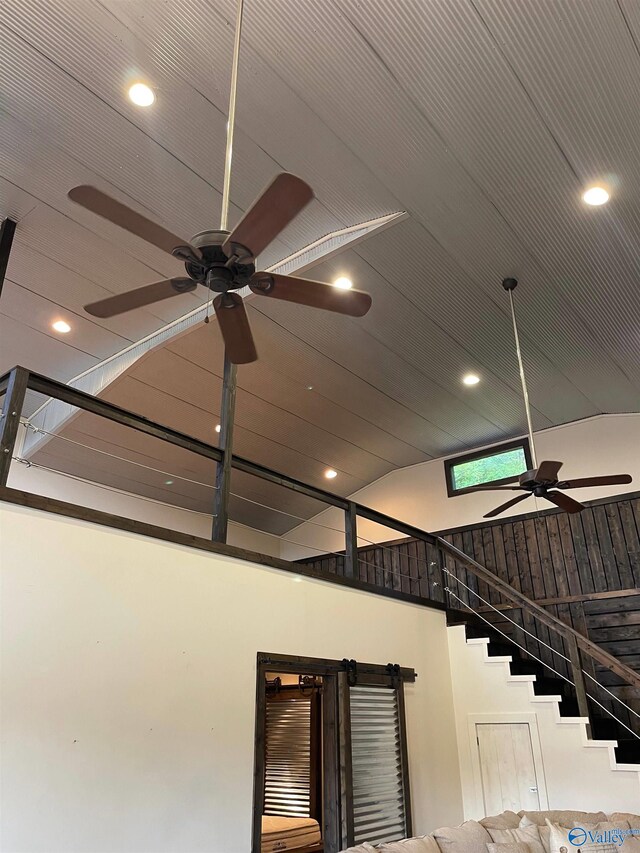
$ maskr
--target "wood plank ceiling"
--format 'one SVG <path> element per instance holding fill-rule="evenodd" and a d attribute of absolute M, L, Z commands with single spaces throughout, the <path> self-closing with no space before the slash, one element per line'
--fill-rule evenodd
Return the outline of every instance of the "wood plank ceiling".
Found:
<path fill-rule="evenodd" d="M 378 0 L 247 0 L 232 191 L 232 223 L 274 173 L 287 168 L 312 183 L 318 198 L 260 260 L 264 267 L 330 231 L 400 209 L 410 217 L 313 270 L 316 279 L 346 274 L 375 297 L 368 317 L 353 320 L 267 300 L 251 299 L 248 307 L 261 358 L 239 372 L 237 452 L 324 487 L 324 468 L 339 471 L 330 488 L 346 495 L 394 468 L 519 434 L 525 429 L 502 277 L 517 275 L 523 342 L 537 429 L 601 413 L 640 410 L 640 163 L 636 150 L 640 127 L 640 5 L 634 0 L 400 0 L 391 4 Z M 0 312 L 0 371 L 19 363 L 65 381 L 202 303 L 198 293 L 106 321 L 87 317 L 82 304 L 181 271 L 174 260 L 67 202 L 66 191 L 77 183 L 96 183 L 187 237 L 216 223 L 219 212 L 234 13 L 233 0 L 55 0 L 4 0 L 0 28 L 0 215 L 19 220 Z M 222 360 L 218 331 L 214 325 L 199 327 L 146 356 L 106 391 L 106 398 L 207 440 L 215 440 Z M 126 476 L 96 458 L 64 462 L 55 439 L 38 453 L 42 464 L 90 468 L 106 482 L 205 511 L 211 496 L 198 492 L 172 493 L 137 468 Z M 63 435 L 193 472 L 192 465 L 122 434 L 107 435 L 82 416 L 67 426 Z M 234 514 L 244 522 L 280 534 L 317 509 L 308 501 L 288 500 L 288 517 L 245 502 Z M 153 108 L 141 111 L 126 99 L 127 84 L 138 77 L 152 83 L 158 96 Z M 580 193 L 593 181 L 606 181 L 613 199 L 601 209 L 584 206 Z M 237 481 L 238 493 L 282 509 L 282 495 Z M 69 320 L 73 331 L 63 339 L 49 327 L 58 316 Z M 481 384 L 470 390 L 459 381 L 468 370 L 480 374 Z"/>

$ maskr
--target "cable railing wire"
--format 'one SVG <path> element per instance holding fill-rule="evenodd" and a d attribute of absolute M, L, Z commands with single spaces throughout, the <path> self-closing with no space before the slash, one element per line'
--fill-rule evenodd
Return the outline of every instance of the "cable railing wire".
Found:
<path fill-rule="evenodd" d="M 518 629 L 555 654 L 571 664 L 571 659 L 555 649 L 537 636 L 533 634 L 506 615 L 503 611 L 500 611 L 462 581 L 445 566 L 442 571 L 451 577 L 459 584 L 470 592 L 487 606 Z M 640 719 L 640 714 L 637 712 L 585 670 L 581 668 L 582 672 L 601 689 L 626 708 L 633 715 Z"/>
<path fill-rule="evenodd" d="M 574 682 L 537 656 L 532 652 L 519 644 L 518 642 L 502 631 L 476 611 L 466 602 L 457 595 L 454 591 L 445 586 L 445 592 L 446 592 L 461 603 L 465 607 L 489 626 L 493 630 L 505 637 L 508 641 L 519 648 L 542 665 L 566 682 L 575 687 Z M 628 726 L 594 697 L 590 694 L 587 694 L 590 701 L 599 706 L 602 710 L 633 735 L 636 739 L 640 740 L 640 735 Z"/>
<path fill-rule="evenodd" d="M 136 499 L 157 504 L 161 502 L 156 499 L 137 494 L 129 493 L 121 489 L 94 481 L 86 478 L 40 464 L 18 456 L 12 456 L 12 460 L 27 467 L 52 473 L 114 493 L 128 495 Z M 415 576 L 396 571 L 390 568 L 384 567 L 358 557 L 358 564 L 364 564 L 386 574 L 406 578 L 410 581 L 421 581 L 425 578 L 420 574 Z M 346 554 L 324 549 L 320 549 L 310 545 L 282 537 L 286 542 L 324 554 L 335 556 L 344 559 Z M 234 496 L 277 512 L 285 512 L 234 493 L 230 493 Z M 180 506 L 180 510 L 194 514 L 215 517 L 213 513 L 207 513 Z M 168 472 L 169 476 L 178 476 Z"/>
<path fill-rule="evenodd" d="M 206 483 L 126 458 L 112 452 L 103 450 L 76 440 L 54 433 L 33 425 L 23 418 L 21 422 L 22 426 L 37 434 L 42 434 L 119 461 L 131 464 L 135 466 L 198 486 L 216 491 L 218 487 L 209 483 Z M 344 534 L 344 529 L 336 528 L 248 498 L 235 492 L 229 494 L 239 499 L 287 516 L 308 524 L 337 533 Z M 362 541 L 369 545 L 389 552 L 393 554 L 397 554 L 393 547 L 370 540 L 358 533 L 358 540 Z M 429 568 L 437 564 L 416 555 L 408 554 L 403 554 L 402 557 L 423 564 Z M 335 554 L 336 552 L 313 548 L 320 553 Z M 368 562 L 359 558 L 360 562 L 366 563 Z M 413 576 L 403 575 L 407 577 Z"/>
<path fill-rule="evenodd" d="M 21 464 L 29 468 L 45 471 L 54 474 L 117 494 L 131 497 L 137 500 L 142 500 L 151 503 L 157 504 L 162 503 L 156 499 L 137 494 L 130 493 L 116 487 L 110 486 L 57 469 L 42 465 L 27 459 L 14 455 L 11 460 Z M 180 506 L 179 510 L 199 515 L 204 515 L 200 511 Z M 211 515 L 209 512 L 205 515 Z"/>

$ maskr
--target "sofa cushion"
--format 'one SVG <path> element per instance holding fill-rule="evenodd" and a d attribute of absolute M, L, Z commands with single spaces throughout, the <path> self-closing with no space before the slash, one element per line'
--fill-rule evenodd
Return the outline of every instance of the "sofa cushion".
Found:
<path fill-rule="evenodd" d="M 531 847 L 527 844 L 522 842 L 498 843 L 492 842 L 487 844 L 488 853 L 531 853 Z"/>
<path fill-rule="evenodd" d="M 493 842 L 503 843 L 523 843 L 529 845 L 531 853 L 545 853 L 538 826 L 525 816 L 520 820 L 518 828 L 499 829 L 489 828 L 488 831 L 492 838 Z"/>
<path fill-rule="evenodd" d="M 500 829 L 517 828 L 520 824 L 521 817 L 513 811 L 507 810 L 500 814 L 483 818 L 478 822 L 487 829 L 495 828 L 496 829 Z"/>
<path fill-rule="evenodd" d="M 377 853 L 376 849 L 372 845 L 367 842 L 363 842 L 365 843 L 346 849 L 340 853 Z"/>
<path fill-rule="evenodd" d="M 586 837 L 583 841 L 575 836 L 577 829 L 573 828 L 564 827 L 547 819 L 547 824 L 550 829 L 550 847 L 551 853 L 570 853 L 579 849 L 582 853 L 619 853 L 619 848 L 613 843 L 593 843 Z"/>
<path fill-rule="evenodd" d="M 442 853 L 487 853 L 486 844 L 494 841 L 488 831 L 479 823 L 473 820 L 468 820 L 459 826 L 453 827 L 443 827 L 434 831 L 433 835 Z"/>
<path fill-rule="evenodd" d="M 630 828 L 640 831 L 640 815 L 629 813 L 613 813 L 609 819 L 612 823 L 618 824 L 622 821 L 628 823 Z"/>
<path fill-rule="evenodd" d="M 540 839 L 544 849 L 545 853 L 550 853 L 550 829 L 546 824 L 543 826 L 538 826 L 538 830 L 540 835 Z M 520 826 L 524 828 L 525 826 L 536 825 L 524 815 L 521 820 Z"/>
<path fill-rule="evenodd" d="M 440 849 L 436 840 L 431 834 L 426 836 L 414 837 L 394 842 L 389 842 L 381 845 L 378 849 L 378 853 L 440 853 Z"/>
<path fill-rule="evenodd" d="M 547 819 L 564 827 L 573 827 L 574 823 L 582 821 L 589 823 L 598 823 L 609 819 L 604 812 L 593 813 L 574 810 L 529 811 L 522 810 L 518 813 L 521 818 L 525 815 L 531 822 L 543 827 Z"/>

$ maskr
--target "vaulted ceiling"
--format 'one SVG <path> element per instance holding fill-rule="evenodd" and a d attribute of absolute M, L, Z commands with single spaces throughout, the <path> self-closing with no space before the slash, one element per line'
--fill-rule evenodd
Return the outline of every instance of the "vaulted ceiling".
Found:
<path fill-rule="evenodd" d="M 394 468 L 519 434 L 525 427 L 503 277 L 517 276 L 522 340 L 537 428 L 602 413 L 640 410 L 640 157 L 640 5 L 634 0 L 396 0 L 246 0 L 232 185 L 232 223 L 278 170 L 294 171 L 313 185 L 317 198 L 260 260 L 264 267 L 330 231 L 402 209 L 408 218 L 316 267 L 309 275 L 330 280 L 343 273 L 374 295 L 371 313 L 358 321 L 269 300 L 248 300 L 260 361 L 239 370 L 237 452 L 321 486 L 328 465 L 339 471 L 330 488 L 346 495 Z M 203 294 L 190 294 L 104 322 L 82 313 L 83 303 L 181 272 L 178 262 L 68 202 L 66 192 L 77 183 L 93 183 L 187 237 L 218 223 L 235 7 L 231 0 L 55 0 L 3 0 L 0 24 L 0 214 L 19 221 L 0 310 L 0 371 L 19 363 L 66 381 L 202 303 Z M 223 348 L 212 323 L 194 330 L 146 356 L 104 392 L 108 399 L 212 442 L 219 409 Z M 162 451 L 136 446 L 122 434 L 105 436 L 79 418 L 64 428 L 77 439 L 160 462 Z M 286 504 L 291 516 L 237 507 L 237 518 L 279 533 L 316 509 L 304 501 Z M 134 483 L 144 494 L 206 510 L 210 494 L 174 495 L 140 475 Z M 158 100 L 145 111 L 125 97 L 129 82 L 142 78 L 154 87 Z M 611 187 L 611 203 L 595 209 L 581 202 L 582 190 L 594 181 Z M 252 500 L 273 505 L 276 495 L 238 484 Z M 50 329 L 60 316 L 73 326 L 65 338 Z M 113 468 L 95 463 L 109 483 L 122 485 Z M 52 441 L 40 452 L 44 464 L 56 464 Z M 482 378 L 473 389 L 460 383 L 468 370 Z"/>

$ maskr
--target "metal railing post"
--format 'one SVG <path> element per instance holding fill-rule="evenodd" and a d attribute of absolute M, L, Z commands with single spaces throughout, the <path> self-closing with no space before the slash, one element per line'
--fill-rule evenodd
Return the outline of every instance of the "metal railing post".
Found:
<path fill-rule="evenodd" d="M 0 487 L 6 486 L 12 459 L 29 378 L 29 371 L 21 367 L 15 367 L 10 373 L 3 405 L 0 427 Z"/>
<path fill-rule="evenodd" d="M 237 382 L 237 366 L 230 361 L 225 351 L 219 447 L 223 454 L 223 459 L 217 464 L 216 479 L 216 489 L 214 503 L 214 515 L 212 535 L 213 541 L 226 543 L 227 539 L 229 497 L 232 468 L 233 436 Z"/>
<path fill-rule="evenodd" d="M 358 573 L 357 516 L 357 506 L 354 501 L 349 501 L 348 509 L 345 512 L 345 558 L 344 573 L 346 577 L 357 577 Z"/>

